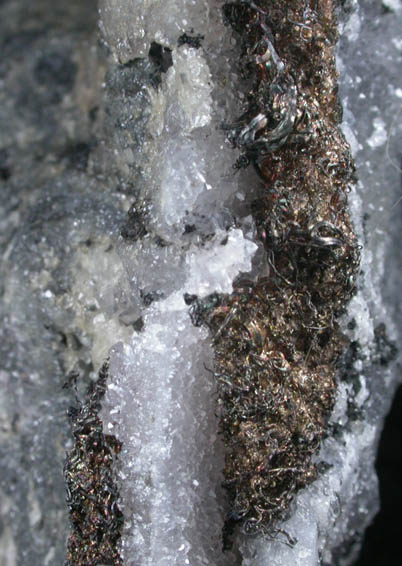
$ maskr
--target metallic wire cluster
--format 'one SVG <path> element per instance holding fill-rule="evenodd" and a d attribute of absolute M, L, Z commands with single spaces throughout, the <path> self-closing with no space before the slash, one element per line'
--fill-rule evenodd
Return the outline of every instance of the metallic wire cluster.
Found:
<path fill-rule="evenodd" d="M 228 2 L 224 6 L 224 14 L 241 45 L 240 70 L 250 87 L 242 115 L 235 123 L 225 126 L 230 140 L 242 153 L 235 167 L 253 166 L 257 170 L 261 184 L 260 196 L 252 205 L 253 215 L 266 256 L 265 276 L 255 282 L 241 281 L 230 296 L 215 296 L 193 303 L 190 309 L 194 322 L 208 324 L 214 337 L 220 423 L 226 449 L 225 482 L 231 505 L 225 528 L 226 545 L 237 524 L 249 533 L 264 532 L 272 534 L 286 516 L 295 493 L 316 478 L 317 468 L 312 459 L 317 454 L 336 395 L 336 365 L 347 343 L 336 322 L 354 291 L 360 253 L 347 208 L 347 194 L 354 179 L 354 170 L 349 147 L 339 127 L 341 113 L 337 90 L 334 50 L 337 38 L 337 25 L 333 0 L 257 0 Z"/>
<path fill-rule="evenodd" d="M 98 379 L 89 389 L 86 402 L 82 404 L 77 398 L 77 406 L 70 409 L 69 414 L 75 443 L 66 460 L 64 470 L 71 525 L 71 532 L 68 543 L 66 566 L 88 566 L 109 565 L 118 566 L 122 564 L 117 547 L 121 534 L 123 522 L 123 516 L 118 506 L 118 492 L 113 469 L 117 454 L 121 451 L 121 443 L 113 436 L 104 434 L 102 422 L 99 417 L 101 402 L 105 394 L 108 371 L 108 361 L 100 370 Z"/>

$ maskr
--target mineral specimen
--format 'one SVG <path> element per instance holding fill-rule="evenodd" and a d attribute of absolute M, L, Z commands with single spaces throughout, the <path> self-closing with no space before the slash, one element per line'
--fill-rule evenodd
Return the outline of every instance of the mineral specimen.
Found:
<path fill-rule="evenodd" d="M 355 559 L 363 530 L 377 509 L 376 482 L 373 466 L 378 436 L 396 383 L 394 340 L 400 339 L 400 212 L 401 82 L 400 1 L 343 0 L 335 5 L 331 0 L 244 1 L 186 0 L 99 0 L 102 43 L 96 45 L 96 3 L 5 0 L 0 3 L 1 57 L 0 72 L 1 291 L 1 496 L 0 563 L 9 566 L 60 566 L 67 554 L 67 564 L 258 566 L 345 566 Z M 337 62 L 344 131 L 356 159 L 357 187 L 347 144 L 341 134 L 334 52 L 338 33 Z M 346 206 L 348 189 L 349 206 L 362 249 L 358 247 Z M 66 550 L 68 506 L 73 524 Z M 63 487 L 63 462 L 66 452 L 65 475 L 68 502 Z M 62 389 L 68 375 L 74 389 Z M 363 265 L 355 279 L 359 254 Z"/>

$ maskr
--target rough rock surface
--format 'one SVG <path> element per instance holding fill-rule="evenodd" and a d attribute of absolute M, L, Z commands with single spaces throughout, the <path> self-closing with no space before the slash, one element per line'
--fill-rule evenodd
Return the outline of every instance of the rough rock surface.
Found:
<path fill-rule="evenodd" d="M 103 239 L 113 226 L 114 205 L 88 185 L 85 173 L 95 131 L 90 111 L 98 105 L 100 67 L 94 48 L 96 41 L 96 2 L 65 2 L 34 1 L 3 1 L 0 5 L 0 201 L 1 296 L 0 445 L 0 564 L 10 566 L 47 566 L 63 564 L 68 523 L 63 472 L 63 462 L 70 435 L 65 419 L 69 398 L 61 388 L 72 359 L 79 361 L 83 326 L 72 322 L 75 316 L 68 304 L 74 301 L 69 293 L 72 283 L 69 268 L 72 251 L 77 247 L 88 249 L 84 242 L 96 235 Z M 82 362 L 85 366 L 90 361 L 84 356 Z"/>

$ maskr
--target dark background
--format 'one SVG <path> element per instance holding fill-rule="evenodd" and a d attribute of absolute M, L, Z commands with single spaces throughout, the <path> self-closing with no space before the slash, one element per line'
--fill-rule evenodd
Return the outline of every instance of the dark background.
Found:
<path fill-rule="evenodd" d="M 379 481 L 381 507 L 373 522 L 366 532 L 360 557 L 354 566 L 402 566 L 402 554 L 401 550 L 402 540 L 402 386 L 399 386 L 391 410 L 386 419 L 380 442 L 376 465 Z"/>

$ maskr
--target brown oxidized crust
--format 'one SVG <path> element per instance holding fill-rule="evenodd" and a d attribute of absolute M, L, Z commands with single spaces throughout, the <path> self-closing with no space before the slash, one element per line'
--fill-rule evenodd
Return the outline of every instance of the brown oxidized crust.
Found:
<path fill-rule="evenodd" d="M 339 128 L 340 108 L 337 93 L 334 48 L 338 36 L 333 0 L 257 0 L 253 2 L 233 2 L 224 4 L 224 14 L 241 42 L 241 69 L 252 85 L 243 114 L 235 124 L 227 127 L 231 141 L 242 153 L 236 167 L 255 166 L 261 179 L 261 197 L 252 207 L 260 239 L 266 251 L 269 275 L 255 283 L 240 283 L 229 297 L 215 296 L 193 305 L 191 314 L 211 327 L 215 339 L 215 369 L 218 385 L 221 426 L 226 448 L 225 483 L 230 498 L 232 511 L 226 522 L 226 538 L 239 522 L 247 532 L 274 532 L 277 521 L 285 518 L 295 492 L 313 480 L 317 472 L 311 457 L 317 453 L 336 394 L 336 363 L 346 343 L 336 322 L 352 293 L 359 262 L 359 251 L 348 212 L 346 195 L 349 185 L 354 182 L 354 170 L 349 148 Z"/>
<path fill-rule="evenodd" d="M 68 543 L 66 566 L 97 566 L 101 565 L 118 566 L 122 564 L 117 547 L 121 535 L 123 516 L 117 504 L 118 494 L 113 471 L 113 465 L 121 447 L 120 442 L 113 436 L 104 434 L 102 423 L 98 415 L 101 407 L 101 401 L 104 397 L 108 372 L 108 361 L 100 370 L 98 380 L 89 389 L 86 403 L 82 404 L 77 400 L 78 408 L 71 408 L 69 413 L 71 419 L 75 445 L 67 456 L 64 469 L 68 503 L 70 511 L 71 531 Z"/>

